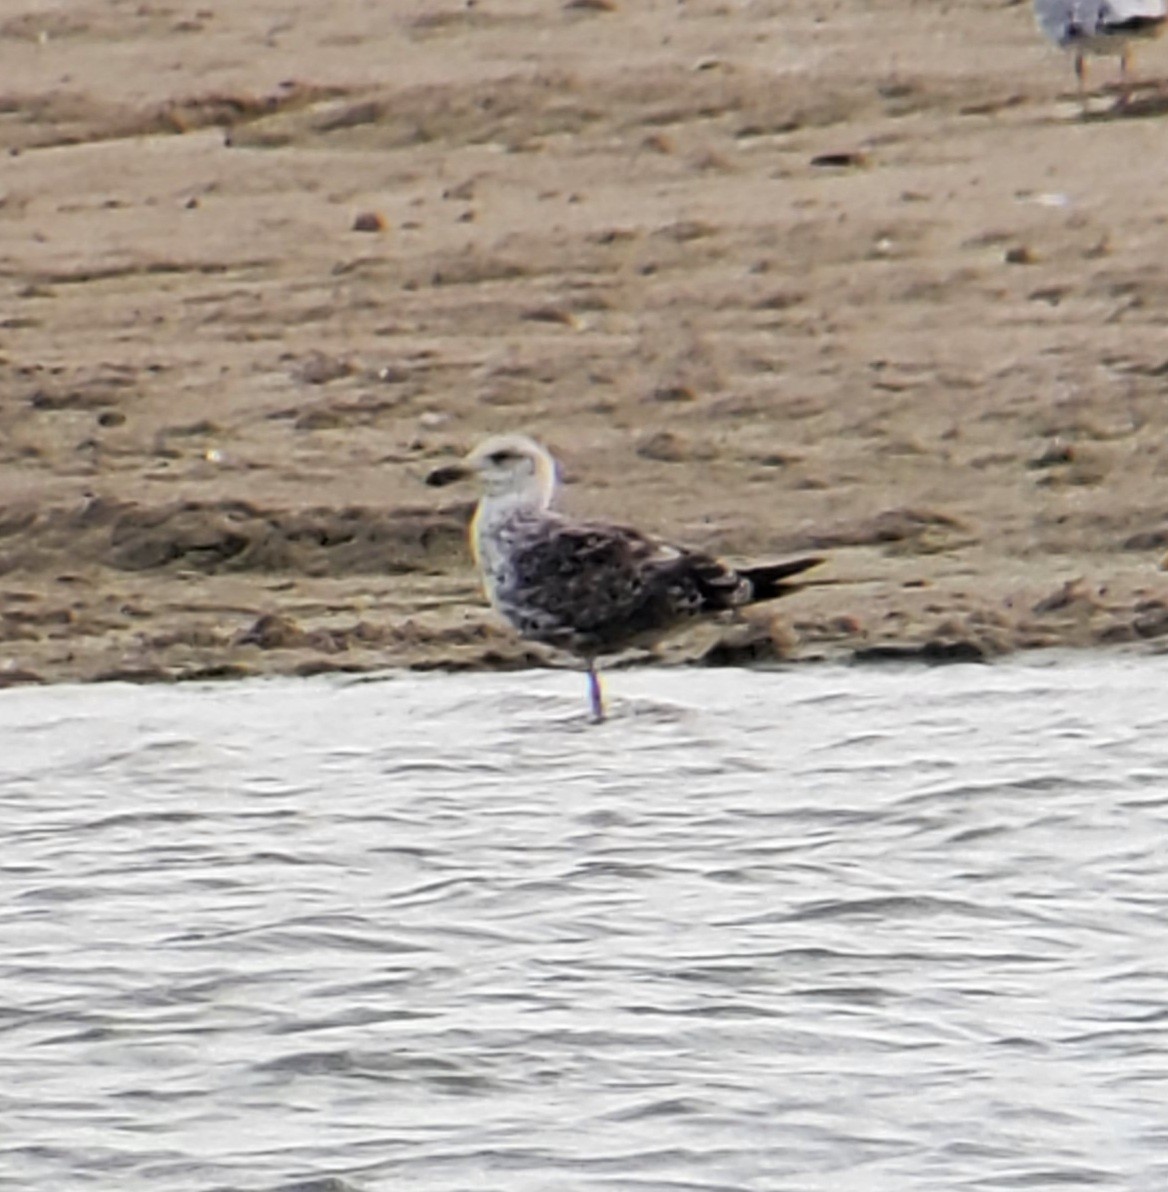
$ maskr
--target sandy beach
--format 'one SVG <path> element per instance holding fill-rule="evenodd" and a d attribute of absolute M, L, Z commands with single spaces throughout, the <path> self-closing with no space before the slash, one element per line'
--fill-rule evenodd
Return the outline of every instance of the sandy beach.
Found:
<path fill-rule="evenodd" d="M 806 589 L 735 624 L 697 628 L 668 647 L 663 661 L 751 662 L 822 657 L 976 659 L 1042 646 L 1156 645 L 1168 631 L 1168 412 L 1168 84 L 1168 42 L 1146 48 L 1131 103 L 1115 106 L 1113 61 L 1093 64 L 1091 109 L 1080 112 L 1069 63 L 1037 34 L 1028 4 L 659 0 L 312 0 L 153 4 L 80 1 L 8 5 L 0 23 L 0 684 L 117 678 L 160 680 L 385 668 L 522 667 L 549 657 L 515 640 L 483 606 L 464 541 L 473 493 L 426 488 L 424 476 L 490 432 L 522 430 L 546 441 L 564 465 L 563 507 L 636 525 L 738 559 L 826 556 Z"/>

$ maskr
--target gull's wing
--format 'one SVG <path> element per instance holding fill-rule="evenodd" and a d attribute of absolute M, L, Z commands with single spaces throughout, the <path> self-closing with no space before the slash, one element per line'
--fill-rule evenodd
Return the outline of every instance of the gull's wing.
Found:
<path fill-rule="evenodd" d="M 524 635 L 587 652 L 614 648 L 662 632 L 690 617 L 736 606 L 749 597 L 750 585 L 736 571 L 708 556 L 667 544 L 626 527 L 597 522 L 572 522 L 543 516 L 511 540 L 508 591 L 499 593 L 507 615 Z"/>
<path fill-rule="evenodd" d="M 1144 20 L 1154 21 L 1168 16 L 1168 3 L 1164 0 L 1098 0 L 1092 7 L 1098 8 L 1098 25 L 1103 26 L 1122 26 L 1129 22 Z"/>

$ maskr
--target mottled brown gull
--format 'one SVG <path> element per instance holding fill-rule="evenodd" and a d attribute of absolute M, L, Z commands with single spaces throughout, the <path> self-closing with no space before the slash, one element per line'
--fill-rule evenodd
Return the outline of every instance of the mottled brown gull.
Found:
<path fill-rule="evenodd" d="M 683 623 L 779 597 L 795 587 L 787 581 L 822 561 L 812 557 L 738 569 L 708 555 L 652 538 L 634 529 L 604 522 L 573 520 L 551 509 L 557 481 L 555 460 L 541 445 L 523 435 L 495 436 L 479 444 L 461 462 L 436 469 L 426 478 L 429 485 L 445 485 L 469 476 L 477 478 L 483 491 L 469 532 L 472 550 L 490 604 L 526 639 L 564 649 L 585 661 L 589 680 L 590 707 L 594 721 L 604 719 L 604 703 L 596 667 L 596 658 L 638 645 L 651 645 Z"/>
<path fill-rule="evenodd" d="M 1132 42 L 1154 38 L 1163 33 L 1168 20 L 1168 0 L 1034 0 L 1035 17 L 1041 30 L 1052 42 L 1073 54 L 1080 98 L 1086 102 L 1086 54 L 1120 57 L 1121 87 L 1121 103 L 1128 99 L 1128 75 Z"/>

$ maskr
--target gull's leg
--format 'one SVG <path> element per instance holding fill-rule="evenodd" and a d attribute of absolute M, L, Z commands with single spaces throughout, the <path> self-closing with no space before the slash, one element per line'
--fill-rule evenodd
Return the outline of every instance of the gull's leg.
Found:
<path fill-rule="evenodd" d="M 1080 102 L 1085 109 L 1087 107 L 1086 78 L 1086 68 L 1085 55 L 1081 52 L 1077 52 L 1074 58 L 1074 67 L 1078 85 L 1078 90 Z"/>
<path fill-rule="evenodd" d="M 1121 50 L 1120 61 L 1120 93 L 1119 106 L 1123 107 L 1128 104 L 1130 96 L 1129 68 L 1130 64 L 1130 47 L 1125 44 Z"/>
<path fill-rule="evenodd" d="M 595 661 L 589 657 L 587 661 L 587 669 L 589 684 L 590 707 L 593 723 L 602 723 L 605 719 L 605 712 L 600 679 L 595 667 Z"/>

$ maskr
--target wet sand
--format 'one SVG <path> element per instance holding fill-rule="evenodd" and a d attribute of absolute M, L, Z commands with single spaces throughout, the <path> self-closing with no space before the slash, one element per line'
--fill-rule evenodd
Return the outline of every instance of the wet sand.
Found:
<path fill-rule="evenodd" d="M 825 553 L 814 583 L 742 624 L 706 627 L 678 639 L 665 658 L 729 662 L 831 656 L 981 658 L 1030 647 L 1153 642 L 1168 633 L 1168 527 L 1166 189 L 1167 44 L 1136 60 L 1142 86 L 1122 112 L 1104 89 L 1081 115 L 1069 65 L 1036 34 L 1028 5 L 881 3 L 522 2 L 254 3 L 244 5 L 73 3 L 0 18 L 0 293 L 0 683 L 112 678 L 166 679 L 387 667 L 523 666 L 546 658 L 511 638 L 482 607 L 462 537 L 471 495 L 427 490 L 424 475 L 490 431 L 523 430 L 547 440 L 565 464 L 563 504 L 743 558 Z"/>

